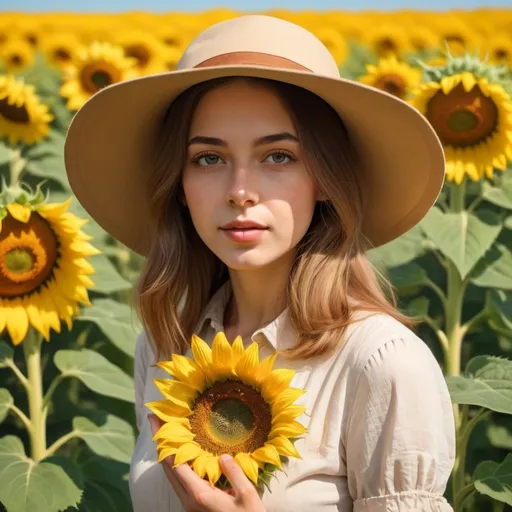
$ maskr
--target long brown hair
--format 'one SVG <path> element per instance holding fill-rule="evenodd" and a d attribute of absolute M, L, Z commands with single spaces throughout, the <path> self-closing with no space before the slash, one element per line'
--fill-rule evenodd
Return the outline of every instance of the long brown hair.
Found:
<path fill-rule="evenodd" d="M 275 81 L 243 77 L 227 77 L 204 82 L 186 90 L 171 104 L 164 119 L 155 148 L 156 156 L 153 172 L 148 182 L 148 193 L 152 203 L 153 242 L 135 290 L 135 308 L 157 353 L 157 358 L 185 352 L 203 309 L 214 293 L 229 277 L 226 265 L 211 252 L 196 232 L 189 213 L 182 200 L 181 175 L 186 163 L 188 138 L 192 117 L 201 99 L 210 91 L 234 80 L 246 80 L 269 88 L 277 94 L 292 119 L 306 159 L 306 166 L 324 200 L 317 203 L 310 227 L 298 246 L 287 288 L 287 303 L 291 320 L 298 333 L 298 344 L 293 348 L 282 353 L 286 358 L 303 359 L 333 352 L 342 342 L 345 329 L 352 322 L 352 313 L 358 310 L 388 314 L 411 328 L 415 322 L 398 311 L 393 287 L 371 264 L 365 253 L 371 246 L 362 234 L 361 223 L 366 205 L 363 186 L 364 172 L 346 129 L 338 114 L 321 98 L 297 86 Z"/>

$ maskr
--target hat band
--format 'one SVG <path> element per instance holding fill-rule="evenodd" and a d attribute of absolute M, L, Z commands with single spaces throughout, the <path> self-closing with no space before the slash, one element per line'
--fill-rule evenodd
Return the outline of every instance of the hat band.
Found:
<path fill-rule="evenodd" d="M 193 67 L 197 68 L 213 66 L 236 65 L 257 65 L 270 67 L 294 69 L 297 70 L 312 72 L 311 70 L 287 58 L 269 54 L 257 52 L 230 52 L 210 58 Z"/>

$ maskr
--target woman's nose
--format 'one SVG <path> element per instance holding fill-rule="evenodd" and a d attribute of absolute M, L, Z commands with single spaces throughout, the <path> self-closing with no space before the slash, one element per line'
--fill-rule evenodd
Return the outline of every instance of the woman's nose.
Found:
<path fill-rule="evenodd" d="M 255 204 L 259 201 L 259 195 L 257 189 L 257 181 L 252 171 L 246 166 L 241 166 L 239 165 L 232 170 L 226 196 L 226 201 L 228 205 L 242 207 Z"/>

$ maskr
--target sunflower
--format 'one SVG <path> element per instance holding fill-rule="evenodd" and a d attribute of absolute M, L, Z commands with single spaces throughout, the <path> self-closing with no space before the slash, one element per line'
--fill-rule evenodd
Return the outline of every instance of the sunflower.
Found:
<path fill-rule="evenodd" d="M 33 64 L 35 59 L 34 49 L 26 40 L 19 38 L 10 38 L 1 46 L 0 56 L 8 72 L 16 73 L 22 71 Z"/>
<path fill-rule="evenodd" d="M 163 60 L 166 70 L 172 71 L 176 69 L 178 63 L 181 58 L 183 52 L 177 48 L 171 47 L 167 47 L 163 54 Z"/>
<path fill-rule="evenodd" d="M 162 72 L 166 70 L 163 62 L 163 58 L 166 47 L 159 39 L 148 32 L 144 31 L 121 32 L 115 37 L 114 42 L 123 48 L 126 56 L 134 59 L 136 68 L 139 75 L 145 75 Z"/>
<path fill-rule="evenodd" d="M 341 65 L 347 57 L 348 53 L 348 45 L 341 33 L 331 26 L 321 26 L 315 30 L 315 34 L 317 37 L 328 49 L 338 65 Z"/>
<path fill-rule="evenodd" d="M 25 85 L 22 79 L 17 79 L 11 75 L 0 75 L 0 137 L 8 137 L 9 143 L 13 145 L 20 140 L 28 144 L 31 144 L 48 135 L 49 129 L 49 124 L 53 119 L 53 115 L 49 113 L 48 106 L 41 103 L 35 92 L 35 87 L 31 85 Z"/>
<path fill-rule="evenodd" d="M 85 258 L 100 252 L 87 242 L 92 238 L 81 231 L 86 222 L 67 211 L 72 198 L 63 203 L 45 203 L 40 192 L 28 199 L 25 190 L 14 193 L 9 188 L 2 192 L 0 199 L 0 312 L 0 333 L 7 330 L 14 345 L 22 343 L 30 324 L 48 341 L 50 336 L 50 328 L 60 333 L 61 321 L 65 321 L 69 330 L 72 326 L 72 317 L 78 313 L 78 303 L 90 305 L 87 288 L 94 285 L 89 276 L 95 271 Z"/>
<path fill-rule="evenodd" d="M 420 69 L 411 67 L 406 62 L 399 62 L 396 57 L 393 55 L 387 58 L 380 59 L 376 65 L 367 65 L 367 74 L 359 78 L 360 82 L 385 91 L 402 99 L 406 97 L 411 89 L 417 87 L 421 81 L 422 73 Z"/>
<path fill-rule="evenodd" d="M 489 55 L 489 62 L 500 65 L 504 64 L 512 68 L 512 37 L 507 33 L 501 33 L 491 36 L 485 46 L 485 48 Z"/>
<path fill-rule="evenodd" d="M 400 56 L 411 49 L 408 36 L 404 28 L 398 25 L 391 25 L 383 24 L 372 27 L 368 27 L 368 31 L 364 35 L 364 40 L 363 42 L 367 44 L 379 58 L 386 57 L 390 55 L 395 55 Z"/>
<path fill-rule="evenodd" d="M 407 32 L 410 46 L 416 51 L 421 52 L 425 52 L 431 50 L 439 49 L 441 45 L 439 36 L 433 31 L 427 27 L 414 25 Z"/>
<path fill-rule="evenodd" d="M 244 349 L 241 337 L 237 337 L 231 346 L 223 333 L 219 332 L 215 337 L 211 348 L 195 334 L 192 339 L 191 348 L 194 359 L 174 354 L 171 361 L 156 363 L 175 379 L 154 379 L 155 384 L 166 399 L 145 404 L 164 422 L 153 439 L 157 444 L 159 462 L 171 454 L 175 456 L 174 465 L 190 462 L 193 469 L 201 478 L 208 477 L 211 484 L 221 487 L 230 485 L 222 477 L 218 457 L 224 453 L 232 455 L 252 482 L 257 485 L 261 482 L 268 483 L 268 478 L 276 468 L 283 469 L 283 457 L 301 458 L 294 445 L 294 441 L 306 432 L 305 427 L 295 419 L 305 411 L 305 407 L 293 403 L 305 392 L 289 386 L 295 372 L 287 369 L 273 369 L 276 353 L 260 361 L 257 342 Z"/>
<path fill-rule="evenodd" d="M 468 23 L 456 16 L 445 16 L 439 18 L 436 23 L 439 36 L 443 45 L 447 43 L 450 53 L 454 56 L 462 56 L 467 52 L 479 51 L 483 44 L 483 39 Z"/>
<path fill-rule="evenodd" d="M 41 40 L 40 47 L 42 53 L 49 64 L 60 69 L 66 69 L 71 65 L 75 54 L 80 45 L 80 40 L 74 33 L 62 33 L 46 36 Z"/>
<path fill-rule="evenodd" d="M 134 66 L 135 60 L 125 56 L 122 48 L 106 42 L 94 42 L 90 46 L 78 48 L 73 65 L 68 68 L 64 78 L 64 82 L 59 93 L 68 100 L 67 105 L 70 110 L 77 110 L 94 94 L 104 87 L 137 76 Z"/>
<path fill-rule="evenodd" d="M 443 144 L 445 149 L 447 179 L 460 184 L 466 175 L 476 182 L 484 177 L 492 178 L 494 169 L 506 170 L 507 159 L 512 160 L 512 100 L 501 84 L 491 82 L 487 79 L 466 71 L 461 73 L 443 77 L 439 82 L 432 81 L 421 85 L 416 91 L 411 104 L 424 114 L 434 128 Z"/>

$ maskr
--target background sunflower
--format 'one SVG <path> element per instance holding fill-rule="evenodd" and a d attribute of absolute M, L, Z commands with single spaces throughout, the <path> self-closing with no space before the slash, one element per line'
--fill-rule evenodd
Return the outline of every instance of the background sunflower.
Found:
<path fill-rule="evenodd" d="M 35 143 L 49 134 L 49 123 L 55 118 L 49 111 L 48 106 L 40 102 L 35 93 L 35 87 L 31 85 L 25 85 L 22 79 L 17 79 L 11 75 L 0 75 L 0 137 L 7 137 L 10 144 L 15 144 L 20 140 L 28 144 Z"/>
<path fill-rule="evenodd" d="M 67 68 L 67 72 L 64 78 L 64 82 L 60 90 L 61 95 L 68 100 L 67 105 L 70 110 L 77 110 L 95 93 L 104 87 L 136 76 L 135 59 L 125 56 L 123 48 L 106 42 L 94 42 L 89 46 L 78 49 L 73 64 Z"/>
<path fill-rule="evenodd" d="M 512 158 L 512 99 L 500 83 L 494 83 L 469 71 L 441 77 L 439 81 L 434 81 L 423 84 L 415 92 L 415 96 L 410 103 L 426 116 L 439 136 L 444 146 L 447 164 L 446 165 L 447 180 L 460 184 L 466 175 L 476 182 L 484 177 L 492 178 L 494 169 L 505 170 L 507 166 L 507 160 Z"/>
<path fill-rule="evenodd" d="M 5 201 L 6 197 L 12 196 L 12 192 L 6 189 L 0 198 L 0 210 L 2 217 L 0 228 L 0 334 L 6 329 L 14 345 L 23 341 L 31 324 L 48 342 L 51 328 L 60 333 L 62 320 L 71 330 L 73 318 L 78 312 L 78 303 L 90 305 L 87 289 L 94 284 L 88 276 L 95 272 L 86 258 L 100 252 L 88 243 L 91 238 L 80 230 L 87 223 L 67 211 L 72 198 L 63 203 L 44 203 L 36 197 L 28 200 L 24 192 L 18 193 L 19 201 Z"/>

